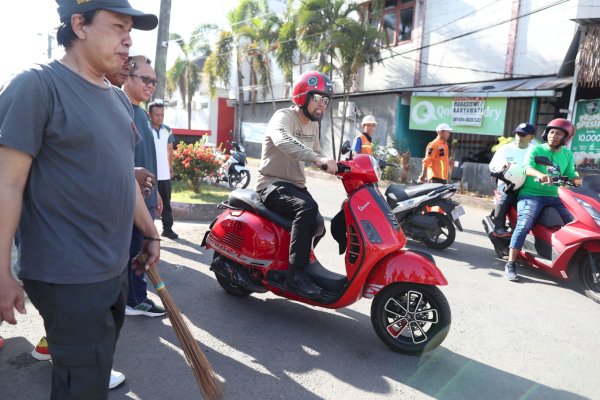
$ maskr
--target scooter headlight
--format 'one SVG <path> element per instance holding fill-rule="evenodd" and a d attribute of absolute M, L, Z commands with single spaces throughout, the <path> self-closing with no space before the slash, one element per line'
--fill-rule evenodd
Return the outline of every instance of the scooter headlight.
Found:
<path fill-rule="evenodd" d="M 594 209 L 594 207 L 584 200 L 581 199 L 575 196 L 575 200 L 584 207 L 584 208 L 590 215 L 594 220 L 599 227 L 600 225 L 600 213 Z"/>
<path fill-rule="evenodd" d="M 379 164 L 379 162 L 373 156 L 369 156 L 373 169 L 375 172 L 377 178 L 377 182 L 381 180 L 381 170 Z"/>

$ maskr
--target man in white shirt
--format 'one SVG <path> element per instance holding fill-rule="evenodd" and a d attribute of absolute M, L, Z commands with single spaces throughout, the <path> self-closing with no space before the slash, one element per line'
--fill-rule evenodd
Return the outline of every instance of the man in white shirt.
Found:
<path fill-rule="evenodd" d="M 157 161 L 157 174 L 158 192 L 162 199 L 163 205 L 161 219 L 163 227 L 162 236 L 174 240 L 179 237 L 172 229 L 173 223 L 172 210 L 170 202 L 171 196 L 171 178 L 173 174 L 173 149 L 174 137 L 170 128 L 163 124 L 164 116 L 164 103 L 156 101 L 149 104 L 149 112 L 155 144 Z"/>
<path fill-rule="evenodd" d="M 534 146 L 531 142 L 535 136 L 535 127 L 528 123 L 520 123 L 514 131 L 515 135 L 514 141 L 498 148 L 489 165 L 490 172 L 498 172 L 510 164 L 514 164 L 521 165 L 529 148 Z M 515 204 L 518 193 L 515 191 L 505 192 L 506 187 L 505 183 L 499 180 L 498 183 L 498 190 L 502 196 L 499 200 L 494 213 L 495 226 L 494 233 L 497 236 L 504 236 L 511 235 L 507 231 L 505 225 L 506 216 L 511 206 Z"/>

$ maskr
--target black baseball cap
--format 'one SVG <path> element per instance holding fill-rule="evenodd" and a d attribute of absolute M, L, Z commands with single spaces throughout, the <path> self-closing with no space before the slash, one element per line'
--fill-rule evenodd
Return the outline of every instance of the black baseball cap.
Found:
<path fill-rule="evenodd" d="M 520 135 L 521 136 L 529 135 L 533 135 L 535 134 L 535 130 L 534 126 L 528 123 L 522 123 L 517 126 L 513 132 Z"/>
<path fill-rule="evenodd" d="M 158 25 L 158 19 L 156 15 L 146 13 L 132 8 L 127 0 L 56 0 L 59 9 L 57 9 L 61 22 L 67 20 L 74 14 L 80 14 L 88 11 L 99 10 L 101 9 L 131 16 L 133 23 L 133 28 L 141 30 L 153 30 Z"/>

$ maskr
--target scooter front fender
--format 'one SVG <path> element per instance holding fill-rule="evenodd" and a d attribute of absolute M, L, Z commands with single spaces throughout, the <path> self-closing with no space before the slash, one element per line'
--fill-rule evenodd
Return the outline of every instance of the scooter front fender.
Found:
<path fill-rule="evenodd" d="M 367 298 L 372 298 L 381 290 L 388 285 L 397 282 L 409 282 L 430 285 L 445 286 L 448 282 L 442 273 L 435 264 L 433 257 L 420 254 L 414 251 L 406 250 L 398 250 L 383 258 L 371 272 L 366 281 L 363 290 L 363 296 Z"/>

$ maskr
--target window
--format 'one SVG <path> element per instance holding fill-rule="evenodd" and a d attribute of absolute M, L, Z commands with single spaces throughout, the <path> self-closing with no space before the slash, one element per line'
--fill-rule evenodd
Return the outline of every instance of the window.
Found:
<path fill-rule="evenodd" d="M 381 20 L 379 25 L 385 34 L 387 39 L 383 46 L 391 47 L 395 46 L 402 42 L 411 40 L 413 24 L 415 4 L 415 0 L 386 0 L 383 8 Z"/>

